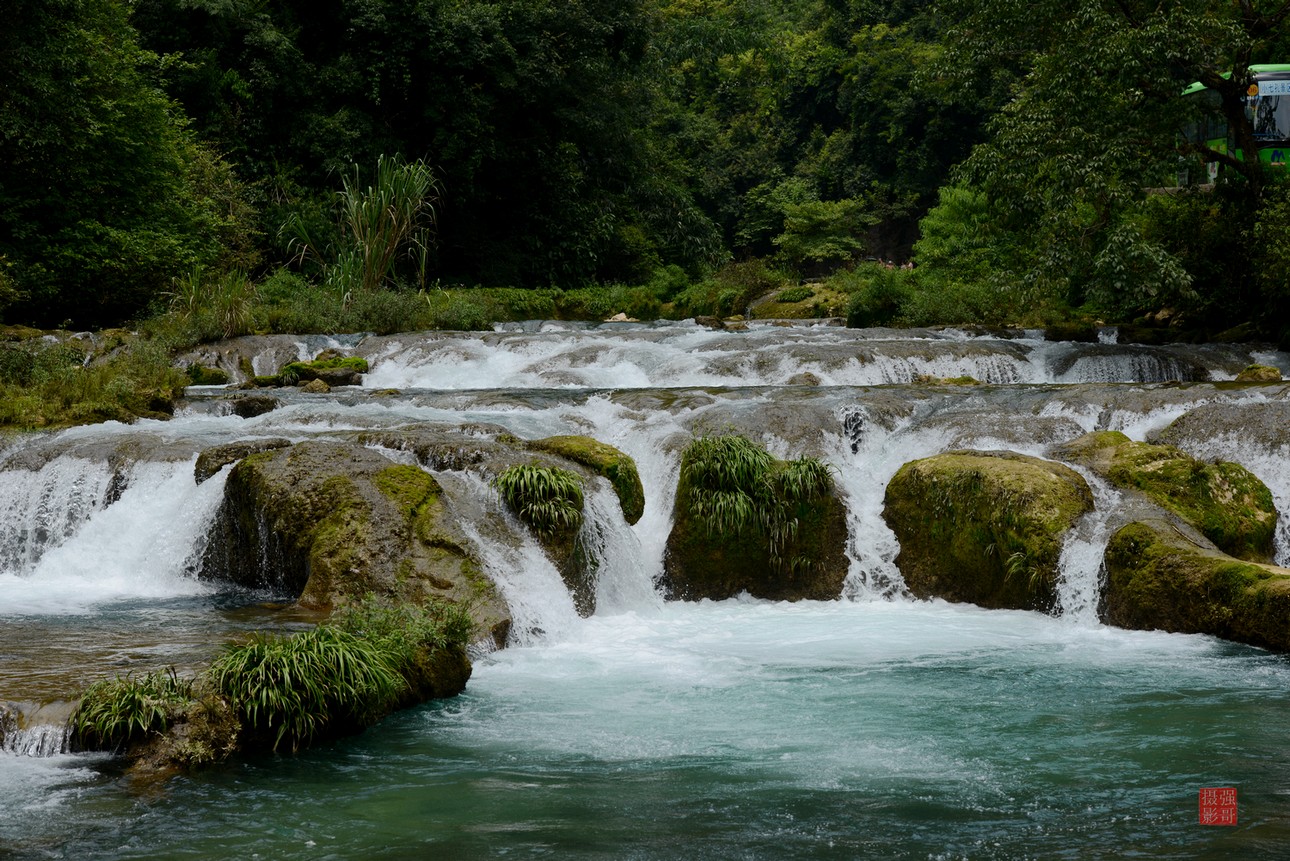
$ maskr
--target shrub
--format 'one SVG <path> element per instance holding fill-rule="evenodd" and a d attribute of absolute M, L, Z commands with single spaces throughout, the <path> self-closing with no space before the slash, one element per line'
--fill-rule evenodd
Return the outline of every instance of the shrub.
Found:
<path fill-rule="evenodd" d="M 802 285 L 781 290 L 776 297 L 776 301 L 786 303 L 793 303 L 805 301 L 814 297 L 815 292 L 810 286 Z"/>
<path fill-rule="evenodd" d="M 372 292 L 390 285 L 396 277 L 396 265 L 401 257 L 412 263 L 419 284 L 424 285 L 430 254 L 435 217 L 434 207 L 438 199 L 438 186 L 432 171 L 424 161 L 404 162 L 400 157 L 378 157 L 373 184 L 362 189 L 357 165 L 353 165 L 352 177 L 344 177 L 342 190 L 337 194 L 338 222 L 344 237 L 334 253 L 300 216 L 291 216 L 280 232 L 291 237 L 289 243 L 297 261 L 311 260 L 322 266 L 325 285 L 347 296 Z"/>
<path fill-rule="evenodd" d="M 466 646 L 474 632 L 474 623 L 466 610 L 459 605 L 439 601 L 423 607 L 405 603 L 389 604 L 368 595 L 362 602 L 342 608 L 335 613 L 329 623 L 373 645 L 384 657 L 387 663 L 408 682 L 416 670 L 418 662 L 428 653 L 445 648 Z"/>
<path fill-rule="evenodd" d="M 562 469 L 531 464 L 511 466 L 493 479 L 493 486 L 497 489 L 503 500 L 519 519 L 541 533 L 548 534 L 559 532 L 576 531 L 581 525 L 584 502 L 581 481 L 574 473 Z"/>
<path fill-rule="evenodd" d="M 908 271 L 888 268 L 878 265 L 869 265 L 859 268 L 842 280 L 848 284 L 851 294 L 847 307 L 847 326 L 855 328 L 892 325 L 898 320 L 911 300 L 913 291 Z"/>
<path fill-rule="evenodd" d="M 768 553 L 772 566 L 781 569 L 794 569 L 811 565 L 811 560 L 793 555 L 799 519 L 804 507 L 830 491 L 834 483 L 830 467 L 813 457 L 782 463 L 743 436 L 697 437 L 682 454 L 682 481 L 688 490 L 688 512 L 703 525 L 709 537 L 764 535 L 768 542 Z"/>
<path fill-rule="evenodd" d="M 192 700 L 192 682 L 179 678 L 173 668 L 167 672 L 161 672 L 135 677 L 128 674 L 97 682 L 87 688 L 71 720 L 73 743 L 82 749 L 119 749 L 154 732 L 164 732 L 177 712 Z"/>
<path fill-rule="evenodd" d="M 270 744 L 273 751 L 286 742 L 294 752 L 320 732 L 362 726 L 385 712 L 403 689 L 403 681 L 377 645 L 331 625 L 321 625 L 314 629 L 287 637 L 259 635 L 247 644 L 229 648 L 209 669 L 208 676 L 214 688 L 230 700 L 247 730 Z"/>
<path fill-rule="evenodd" d="M 156 417 L 165 415 L 189 381 L 186 371 L 172 366 L 167 344 L 158 338 L 131 338 L 107 357 L 96 357 L 76 344 L 33 341 L 0 347 L 0 426 L 28 429 L 110 420 L 129 422 L 140 416 Z"/>

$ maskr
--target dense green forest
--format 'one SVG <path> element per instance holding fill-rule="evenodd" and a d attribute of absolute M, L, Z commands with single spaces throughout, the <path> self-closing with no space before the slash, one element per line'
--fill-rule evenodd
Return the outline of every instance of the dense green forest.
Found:
<path fill-rule="evenodd" d="M 491 316 L 732 313 L 776 289 L 785 302 L 819 293 L 811 313 L 848 315 L 852 324 L 1041 323 L 1072 319 L 1174 321 L 1213 336 L 1228 328 L 1281 340 L 1290 317 L 1290 195 L 1281 173 L 1210 151 L 1179 133 L 1204 110 L 1230 121 L 1236 146 L 1251 141 L 1243 100 L 1249 64 L 1290 61 L 1285 2 L 939 0 L 232 0 L 8 0 L 0 46 L 0 311 L 6 323 L 87 328 L 178 315 L 195 338 L 296 328 L 391 330 L 419 325 L 483 326 Z M 1189 82 L 1204 81 L 1217 96 L 1208 101 L 1181 97 Z M 1222 163 L 1217 183 L 1200 187 L 1207 160 Z"/>

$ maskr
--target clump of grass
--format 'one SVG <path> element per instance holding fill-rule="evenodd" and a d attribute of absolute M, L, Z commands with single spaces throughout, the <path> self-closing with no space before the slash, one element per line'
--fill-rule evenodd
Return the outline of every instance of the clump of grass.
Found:
<path fill-rule="evenodd" d="M 576 531 L 581 525 L 584 501 L 581 480 L 574 473 L 558 468 L 530 464 L 512 466 L 501 473 L 492 482 L 504 501 L 517 517 L 540 533 L 547 534 Z"/>
<path fill-rule="evenodd" d="M 404 259 L 412 264 L 418 285 L 424 285 L 432 247 L 439 187 L 431 169 L 423 160 L 407 162 L 399 157 L 391 157 L 379 156 L 371 185 L 363 187 L 357 165 L 352 165 L 352 173 L 343 178 L 343 189 L 337 193 L 337 220 L 343 239 L 336 248 L 311 231 L 311 226 L 299 215 L 291 217 L 281 231 L 290 238 L 289 247 L 300 262 L 311 260 L 322 267 L 325 284 L 342 296 L 345 303 L 360 293 L 370 293 L 398 283 L 397 264 Z"/>
<path fill-rule="evenodd" d="M 256 286 L 243 271 L 214 272 L 197 266 L 187 275 L 175 280 L 173 290 L 165 295 L 169 300 L 169 310 L 194 341 L 202 342 L 248 334 L 253 330 L 253 312 L 258 300 Z"/>
<path fill-rule="evenodd" d="M 334 626 L 321 625 L 312 630 L 288 636 L 258 636 L 248 643 L 230 648 L 209 668 L 208 677 L 214 689 L 231 701 L 246 731 L 270 741 L 274 751 L 285 743 L 294 752 L 325 730 L 365 725 L 389 709 L 405 685 L 386 654 L 375 643 Z"/>
<path fill-rule="evenodd" d="M 342 608 L 330 620 L 330 624 L 371 644 L 383 655 L 387 663 L 407 681 L 411 680 L 421 659 L 430 651 L 467 645 L 474 632 L 474 622 L 461 605 L 437 602 L 425 607 L 404 603 L 395 604 L 383 602 L 369 595 L 363 602 Z"/>
<path fill-rule="evenodd" d="M 763 535 L 766 539 L 770 561 L 775 568 L 795 570 L 812 565 L 812 560 L 793 553 L 800 519 L 809 505 L 831 491 L 833 484 L 832 468 L 816 458 L 805 458 L 787 462 L 779 461 L 743 436 L 697 437 L 682 454 L 682 482 L 688 489 L 688 513 L 701 523 L 710 538 Z"/>
<path fill-rule="evenodd" d="M 700 437 L 689 444 L 682 457 L 683 476 L 691 489 L 690 513 L 702 522 L 710 536 L 742 533 L 759 526 L 764 519 L 763 510 L 767 506 L 769 486 L 766 479 L 774 462 L 771 455 L 742 436 Z"/>
<path fill-rule="evenodd" d="M 71 720 L 72 737 L 77 746 L 84 749 L 119 749 L 154 732 L 164 732 L 177 713 L 193 699 L 193 682 L 179 678 L 173 668 L 168 671 L 148 674 L 136 677 L 128 674 L 96 682 L 86 690 Z"/>

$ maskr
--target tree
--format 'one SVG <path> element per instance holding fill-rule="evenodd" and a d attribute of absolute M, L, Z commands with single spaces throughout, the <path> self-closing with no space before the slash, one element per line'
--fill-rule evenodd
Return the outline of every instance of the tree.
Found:
<path fill-rule="evenodd" d="M 240 188 L 225 163 L 196 144 L 185 128 L 185 120 L 155 84 L 163 59 L 139 48 L 127 18 L 127 5 L 119 0 L 14 0 L 6 6 L 5 26 L 0 33 L 0 194 L 0 259 L 7 259 L 11 289 L 6 317 L 45 324 L 110 325 L 138 312 L 170 285 L 171 278 L 199 263 L 214 263 L 231 248 L 242 263 L 248 260 Z"/>
<path fill-rule="evenodd" d="M 1012 234 L 1024 234 L 1031 253 L 1014 275 L 1033 291 L 1058 295 L 1075 305 L 1091 299 L 1104 306 L 1130 312 L 1169 302 L 1196 303 L 1192 278 L 1167 238 L 1154 230 L 1145 201 L 1150 187 L 1171 184 L 1179 156 L 1200 152 L 1204 148 L 1178 137 L 1190 113 L 1199 108 L 1180 97 L 1184 86 L 1199 79 L 1220 94 L 1220 107 L 1246 154 L 1256 151 L 1242 100 L 1250 63 L 1265 61 L 1290 4 L 1275 2 L 1196 0 L 1166 4 L 1136 0 L 947 0 L 946 9 L 957 21 L 937 72 L 948 84 L 977 81 L 999 67 L 1017 70 L 1012 99 L 990 124 L 991 139 L 975 149 L 962 175 L 990 197 Z M 1205 151 L 1205 160 L 1223 160 L 1246 202 L 1229 213 L 1248 225 L 1263 192 L 1264 178 L 1257 162 Z M 1244 290 L 1241 285 L 1230 285 L 1228 299 Z"/>
<path fill-rule="evenodd" d="M 288 0 L 267 4 L 238 0 L 138 0 L 136 18 L 146 45 L 160 52 L 183 52 L 187 65 L 175 72 L 172 92 L 195 117 L 196 126 L 262 183 L 267 227 L 275 227 L 294 207 L 325 199 L 349 164 L 373 164 L 381 153 L 426 160 L 441 181 L 436 273 L 445 279 L 528 286 L 585 282 L 601 275 L 602 261 L 621 256 L 628 227 L 643 217 L 661 223 L 674 213 L 650 213 L 671 203 L 640 129 L 649 112 L 649 93 L 637 76 L 649 34 L 641 0 L 472 0 Z"/>

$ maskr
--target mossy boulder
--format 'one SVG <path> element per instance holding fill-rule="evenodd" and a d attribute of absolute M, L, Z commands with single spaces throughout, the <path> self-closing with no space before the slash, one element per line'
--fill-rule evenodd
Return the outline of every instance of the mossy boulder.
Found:
<path fill-rule="evenodd" d="M 435 478 L 419 467 L 395 464 L 377 452 L 351 442 L 311 441 L 246 456 L 229 474 L 223 504 L 202 564 L 202 576 L 229 580 L 246 586 L 275 588 L 297 597 L 301 605 L 326 608 L 349 604 L 369 594 L 416 603 L 437 599 L 467 605 L 479 627 L 504 643 L 510 615 L 453 518 L 452 507 Z"/>
<path fill-rule="evenodd" d="M 1107 579 L 1103 597 L 1102 620 L 1108 624 L 1134 629 L 1206 634 L 1283 651 L 1290 651 L 1290 569 L 1243 561 L 1192 541 L 1161 519 L 1128 523 L 1109 540 L 1105 556 Z"/>
<path fill-rule="evenodd" d="M 1243 369 L 1234 380 L 1239 383 L 1258 383 L 1279 382 L 1283 379 L 1279 368 L 1264 365 L 1252 364 Z"/>
<path fill-rule="evenodd" d="M 232 413 L 242 418 L 247 419 L 253 418 L 271 411 L 281 406 L 281 402 L 276 398 L 266 395 L 244 395 L 231 399 L 230 408 Z"/>
<path fill-rule="evenodd" d="M 1262 562 L 1271 561 L 1277 516 L 1271 493 L 1263 482 L 1239 464 L 1227 462 L 1205 463 L 1170 445 L 1157 445 L 1135 442 L 1116 430 L 1087 434 L 1061 446 L 1057 451 L 1062 458 L 1086 465 L 1118 488 L 1139 492 L 1158 505 L 1182 517 L 1226 553 L 1244 560 Z"/>
<path fill-rule="evenodd" d="M 346 357 L 333 355 L 306 362 L 290 362 L 279 371 L 278 376 L 283 385 L 296 385 L 318 380 L 330 386 L 358 385 L 362 377 L 370 369 L 367 360 L 356 356 Z"/>
<path fill-rule="evenodd" d="M 662 585 L 669 600 L 725 599 L 746 592 L 755 597 L 773 600 L 830 600 L 839 598 L 849 565 L 845 550 L 848 538 L 845 505 L 827 467 L 816 460 L 780 461 L 741 436 L 698 439 L 684 451 L 674 510 L 674 522 L 666 545 Z"/>
<path fill-rule="evenodd" d="M 188 365 L 186 372 L 192 385 L 202 386 L 213 385 L 226 385 L 231 381 L 228 373 L 220 368 L 210 367 L 196 363 Z"/>
<path fill-rule="evenodd" d="M 1055 605 L 1059 558 L 1064 534 L 1093 506 L 1092 494 L 1083 477 L 1065 465 L 1011 452 L 961 450 L 907 463 L 893 477 L 886 490 L 883 517 L 900 542 L 901 550 L 895 561 L 910 591 L 917 597 L 974 603 L 984 607 L 1050 611 Z"/>
<path fill-rule="evenodd" d="M 634 460 L 615 447 L 586 436 L 574 435 L 561 435 L 528 442 L 528 448 L 558 456 L 579 464 L 608 479 L 617 494 L 624 517 L 629 524 L 636 524 L 643 514 L 645 504 L 643 487 Z"/>
<path fill-rule="evenodd" d="M 284 438 L 267 438 L 256 440 L 245 440 L 204 449 L 199 455 L 194 467 L 194 476 L 196 483 L 200 484 L 217 474 L 224 466 L 241 460 L 250 455 L 291 446 L 290 441 Z"/>
<path fill-rule="evenodd" d="M 325 383 L 328 387 L 358 385 L 369 368 L 367 360 L 361 357 L 327 354 L 319 358 L 306 362 L 299 361 L 286 363 L 275 375 L 248 375 L 249 383 L 255 387 L 274 387 L 304 385 L 316 380 Z"/>

